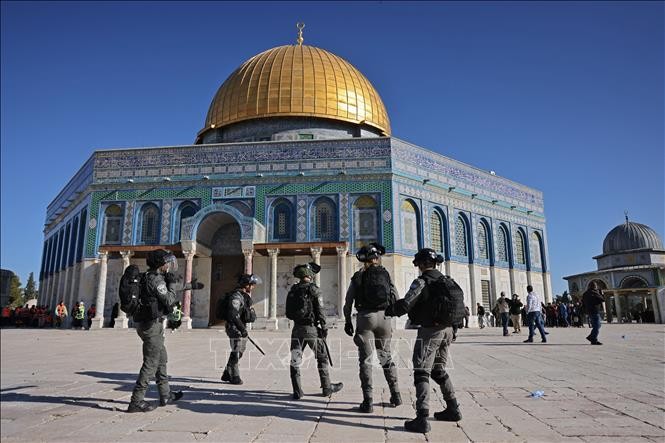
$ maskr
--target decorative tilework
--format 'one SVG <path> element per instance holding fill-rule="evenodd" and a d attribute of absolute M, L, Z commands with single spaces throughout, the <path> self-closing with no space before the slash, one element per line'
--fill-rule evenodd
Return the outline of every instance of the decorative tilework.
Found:
<path fill-rule="evenodd" d="M 123 231 L 122 244 L 131 244 L 132 242 L 133 223 L 134 209 L 135 201 L 127 201 L 125 205 L 125 217 Z"/>
<path fill-rule="evenodd" d="M 171 215 L 171 210 L 173 203 L 173 199 L 165 199 L 162 204 L 161 229 L 161 235 L 160 244 L 166 244 L 170 243 L 170 237 Z"/>
<path fill-rule="evenodd" d="M 350 235 L 349 202 L 349 193 L 342 193 L 339 195 L 340 229 L 340 241 L 347 241 L 350 239 Z"/>
<path fill-rule="evenodd" d="M 297 241 L 304 242 L 307 238 L 307 199 L 303 196 L 299 194 L 297 202 L 297 217 L 296 221 L 297 225 Z"/>

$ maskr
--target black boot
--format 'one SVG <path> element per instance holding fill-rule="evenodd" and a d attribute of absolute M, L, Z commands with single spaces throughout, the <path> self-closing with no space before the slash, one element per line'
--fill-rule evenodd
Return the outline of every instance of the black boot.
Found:
<path fill-rule="evenodd" d="M 372 397 L 370 393 L 363 393 L 363 401 L 359 406 L 359 412 L 364 413 L 372 413 L 373 411 L 373 401 Z"/>
<path fill-rule="evenodd" d="M 162 398 L 160 398 L 160 406 L 165 406 L 170 403 L 177 401 L 183 397 L 183 392 L 181 391 L 172 392 L 174 391 L 170 392 L 168 397 Z"/>
<path fill-rule="evenodd" d="M 221 381 L 226 382 L 230 382 L 232 378 L 229 373 L 227 369 L 225 369 L 221 377 Z"/>
<path fill-rule="evenodd" d="M 429 410 L 417 410 L 417 416 L 415 419 L 405 422 L 404 426 L 407 431 L 421 433 L 426 433 L 430 431 L 430 426 L 427 420 L 429 414 Z"/>
<path fill-rule="evenodd" d="M 323 388 L 323 396 L 327 397 L 339 391 L 343 388 L 343 383 L 339 382 L 341 383 L 331 383 L 329 387 L 325 388 Z"/>
<path fill-rule="evenodd" d="M 130 413 L 143 412 L 149 412 L 155 409 L 155 406 L 143 400 L 137 403 L 130 403 L 126 412 Z"/>
<path fill-rule="evenodd" d="M 391 391 L 390 402 L 393 407 L 397 407 L 401 405 L 402 404 L 402 400 L 400 392 L 396 390 L 392 390 L 394 391 Z"/>
<path fill-rule="evenodd" d="M 242 379 L 238 376 L 231 377 L 230 384 L 235 385 L 242 385 L 243 383 Z"/>
<path fill-rule="evenodd" d="M 462 420 L 462 415 L 459 409 L 459 405 L 455 399 L 446 400 L 446 409 L 443 411 L 434 413 L 435 418 L 440 421 L 449 421 L 456 422 Z"/>

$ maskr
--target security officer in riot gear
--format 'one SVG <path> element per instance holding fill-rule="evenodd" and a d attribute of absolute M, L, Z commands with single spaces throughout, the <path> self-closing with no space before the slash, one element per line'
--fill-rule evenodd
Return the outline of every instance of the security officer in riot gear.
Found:
<path fill-rule="evenodd" d="M 372 385 L 372 356 L 375 348 L 391 393 L 390 402 L 394 407 L 401 405 L 402 401 L 398 386 L 397 369 L 392 359 L 390 349 L 392 333 L 391 319 L 383 311 L 395 302 L 396 296 L 396 291 L 390 279 L 389 273 L 380 263 L 380 256 L 385 254 L 385 248 L 377 243 L 371 243 L 367 246 L 363 246 L 356 254 L 357 259 L 363 263 L 364 267 L 353 275 L 347 293 L 343 310 L 345 318 L 345 331 L 347 335 L 354 336 L 354 343 L 358 346 L 359 362 L 359 375 L 363 397 L 363 401 L 359 407 L 360 412 L 369 413 L 373 412 Z M 355 336 L 351 315 L 354 301 L 357 313 Z"/>
<path fill-rule="evenodd" d="M 324 342 L 327 336 L 327 328 L 325 316 L 323 309 L 323 301 L 320 289 L 313 281 L 315 274 L 321 270 L 319 264 L 313 263 L 299 265 L 294 268 L 293 275 L 301 280 L 292 286 L 287 296 L 286 303 L 286 317 L 295 322 L 292 330 L 290 352 L 291 350 L 290 374 L 293 390 L 293 399 L 298 400 L 304 396 L 300 380 L 300 367 L 302 363 L 302 357 L 305 346 L 309 346 L 315 353 L 322 391 L 324 396 L 329 396 L 343 388 L 343 383 L 331 383 L 329 375 L 328 364 L 329 364 Z"/>
<path fill-rule="evenodd" d="M 255 286 L 260 283 L 260 278 L 252 274 L 243 274 L 239 277 L 236 289 L 228 295 L 226 317 L 226 324 L 225 328 L 227 335 L 230 339 L 231 351 L 227 364 L 222 376 L 221 380 L 235 385 L 239 385 L 243 384 L 239 370 L 239 361 L 246 349 L 248 333 L 246 328 L 247 323 L 253 323 L 256 319 L 256 315 L 252 305 L 251 293 Z"/>
<path fill-rule="evenodd" d="M 448 358 L 448 351 L 453 339 L 453 325 L 440 325 L 433 316 L 435 295 L 434 291 L 442 291 L 441 286 L 436 284 L 446 278 L 436 269 L 436 265 L 443 262 L 443 257 L 430 248 L 419 250 L 412 263 L 421 270 L 421 276 L 414 280 L 404 298 L 387 309 L 387 314 L 400 316 L 408 312 L 409 317 L 413 324 L 421 325 L 418 331 L 417 338 L 413 353 L 414 381 L 416 392 L 416 419 L 405 422 L 405 430 L 422 433 L 429 432 L 430 426 L 427 420 L 429 413 L 430 377 L 439 385 L 446 404 L 446 410 L 433 414 L 437 420 L 448 421 L 459 421 L 462 417 L 451 380 L 445 369 Z"/>
<path fill-rule="evenodd" d="M 183 395 L 182 391 L 172 392 L 169 386 L 166 366 L 167 362 L 167 353 L 164 343 L 163 316 L 169 314 L 176 302 L 176 298 L 174 289 L 175 279 L 173 274 L 177 269 L 177 261 L 174 255 L 166 250 L 160 249 L 149 252 L 147 259 L 148 269 L 141 284 L 140 296 L 141 304 L 134 317 L 137 333 L 143 342 L 143 363 L 126 412 L 148 412 L 154 409 L 153 405 L 144 400 L 145 393 L 148 387 L 149 380 L 154 377 L 158 388 L 160 399 L 160 406 L 165 406 L 169 403 L 180 399 Z"/>

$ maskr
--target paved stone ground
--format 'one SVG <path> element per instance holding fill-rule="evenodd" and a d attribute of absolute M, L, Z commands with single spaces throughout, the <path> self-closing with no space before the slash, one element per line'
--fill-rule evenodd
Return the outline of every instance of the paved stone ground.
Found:
<path fill-rule="evenodd" d="M 272 332 L 255 331 L 252 335 L 270 355 L 263 359 L 254 349 L 243 358 L 243 386 L 231 386 L 218 382 L 229 345 L 223 332 L 217 329 L 170 332 L 166 334 L 172 387 L 186 391 L 182 401 L 147 414 L 124 414 L 140 364 L 140 342 L 133 330 L 68 331 L 4 329 L 1 333 L 1 438 L 3 442 L 61 441 L 72 442 L 120 441 L 143 442 L 179 441 L 288 442 L 507 441 L 636 442 L 665 441 L 665 328 L 661 325 L 603 325 L 600 336 L 605 346 L 590 346 L 584 338 L 589 329 L 551 329 L 548 344 L 522 344 L 525 334 L 503 337 L 499 328 L 464 329 L 452 349 L 451 374 L 465 418 L 457 424 L 431 421 L 432 431 L 427 435 L 406 433 L 402 428 L 404 420 L 414 417 L 414 391 L 409 361 L 415 331 L 399 331 L 393 344 L 397 351 L 404 404 L 397 408 L 389 408 L 387 387 L 379 368 L 375 369 L 375 413 L 367 416 L 352 411 L 361 400 L 354 344 L 339 330 L 331 330 L 331 349 L 335 362 L 332 379 L 345 382 L 344 390 L 328 399 L 321 396 L 314 361 L 309 350 L 303 380 L 306 397 L 298 402 L 292 400 L 288 371 L 288 331 Z M 435 411 L 443 408 L 437 386 L 433 390 Z M 542 398 L 530 398 L 529 393 L 538 390 L 545 391 Z M 148 398 L 156 399 L 156 390 L 152 385 Z"/>

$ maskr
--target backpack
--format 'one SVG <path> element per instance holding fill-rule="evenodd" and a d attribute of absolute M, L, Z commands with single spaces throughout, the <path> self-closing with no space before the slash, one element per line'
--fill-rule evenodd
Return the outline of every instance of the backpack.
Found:
<path fill-rule="evenodd" d="M 313 320 L 313 307 L 309 289 L 311 284 L 300 284 L 300 283 L 292 286 L 286 298 L 285 314 L 287 318 L 296 322 L 310 321 Z"/>
<path fill-rule="evenodd" d="M 357 282 L 360 287 L 360 290 L 355 302 L 357 310 L 367 309 L 378 310 L 385 309 L 396 301 L 392 299 L 394 295 L 391 289 L 391 282 L 389 273 L 383 266 L 371 266 L 360 272 Z"/>
<path fill-rule="evenodd" d="M 432 318 L 435 323 L 448 327 L 462 323 L 465 316 L 464 294 L 460 286 L 450 277 L 443 275 L 434 280 L 429 278 L 425 279 L 428 287 L 429 299 L 429 307 L 431 311 Z"/>
<path fill-rule="evenodd" d="M 120 280 L 119 289 L 120 309 L 129 316 L 132 316 L 140 311 L 141 305 L 141 288 L 144 287 L 145 273 L 141 273 L 136 265 L 130 265 L 125 270 Z"/>

